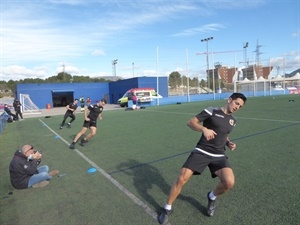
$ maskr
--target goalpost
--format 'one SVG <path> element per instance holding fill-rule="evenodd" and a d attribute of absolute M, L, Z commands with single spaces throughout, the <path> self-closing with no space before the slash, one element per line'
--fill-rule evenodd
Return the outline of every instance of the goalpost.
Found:
<path fill-rule="evenodd" d="M 21 108 L 23 113 L 34 114 L 41 114 L 41 110 L 36 106 L 30 98 L 31 97 L 27 94 L 20 94 L 20 101 L 22 105 L 22 107 Z"/>

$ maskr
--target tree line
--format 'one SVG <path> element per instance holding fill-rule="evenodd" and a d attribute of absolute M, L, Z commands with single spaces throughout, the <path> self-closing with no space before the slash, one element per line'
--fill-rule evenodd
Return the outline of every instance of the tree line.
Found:
<path fill-rule="evenodd" d="M 13 93 L 15 92 L 16 84 L 35 83 L 73 83 L 96 82 L 108 82 L 112 81 L 107 79 L 101 78 L 92 78 L 88 76 L 72 76 L 72 75 L 65 72 L 61 72 L 56 75 L 44 79 L 38 78 L 28 78 L 15 81 L 14 80 L 4 81 L 0 81 L 0 89 L 2 92 L 5 91 L 10 91 Z M 204 88 L 202 87 L 207 87 L 207 82 L 204 80 L 202 78 L 200 82 L 199 79 L 195 78 L 187 78 L 186 76 L 182 76 L 178 71 L 175 71 L 171 73 L 170 72 L 168 84 L 171 89 L 175 89 L 175 90 L 181 87 L 199 87 Z"/>

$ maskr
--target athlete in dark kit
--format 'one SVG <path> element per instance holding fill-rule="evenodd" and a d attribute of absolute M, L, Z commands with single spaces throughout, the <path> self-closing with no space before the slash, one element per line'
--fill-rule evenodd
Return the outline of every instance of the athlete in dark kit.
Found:
<path fill-rule="evenodd" d="M 75 149 L 75 145 L 79 138 L 86 132 L 89 127 L 90 131 L 90 132 L 85 138 L 81 139 L 81 141 L 80 145 L 83 146 L 87 143 L 89 139 L 93 137 L 96 133 L 97 129 L 97 119 L 98 119 L 102 120 L 102 116 L 103 106 L 107 103 L 106 99 L 102 99 L 101 101 L 94 105 L 89 105 L 88 108 L 86 108 L 84 112 L 85 116 L 85 118 L 82 129 L 81 130 L 76 136 L 73 141 L 70 145 L 69 148 L 71 149 Z"/>
<path fill-rule="evenodd" d="M 61 124 L 60 129 L 63 129 L 63 127 L 67 118 L 70 117 L 71 119 L 68 124 L 69 129 L 71 127 L 71 123 L 76 119 L 75 114 L 75 112 L 78 106 L 77 103 L 78 103 L 78 99 L 75 99 L 73 103 L 70 103 L 70 104 L 66 106 L 67 110 L 64 116 L 63 120 Z"/>
<path fill-rule="evenodd" d="M 228 99 L 226 105 L 220 108 L 216 108 L 210 107 L 204 110 L 194 117 L 189 120 L 187 124 L 191 129 L 203 133 L 195 148 L 191 153 L 184 164 L 177 179 L 171 188 L 167 202 L 158 217 L 158 222 L 161 224 L 167 224 L 169 215 L 172 211 L 172 205 L 180 193 L 183 187 L 191 177 L 193 175 L 198 175 L 202 173 L 207 166 L 211 173 L 212 178 L 218 177 L 221 180 L 213 191 L 208 192 L 207 197 L 208 201 L 207 212 L 207 216 L 213 216 L 215 211 L 216 198 L 221 195 L 227 192 L 234 186 L 235 180 L 233 171 L 230 166 L 227 158 L 225 154 L 226 146 L 232 151 L 236 148 L 236 144 L 230 141 L 229 134 L 236 125 L 236 119 L 231 115 L 240 109 L 245 103 L 247 99 L 242 93 L 233 93 Z"/>

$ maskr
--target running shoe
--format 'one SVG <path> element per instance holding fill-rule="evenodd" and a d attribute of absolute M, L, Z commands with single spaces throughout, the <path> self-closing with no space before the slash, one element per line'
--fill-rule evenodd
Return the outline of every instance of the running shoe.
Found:
<path fill-rule="evenodd" d="M 208 217 L 209 216 L 213 216 L 215 212 L 216 205 L 215 204 L 216 200 L 211 200 L 209 196 L 210 192 L 207 194 L 208 203 L 207 210 Z"/>
<path fill-rule="evenodd" d="M 171 214 L 172 210 L 167 210 L 163 208 L 161 213 L 158 217 L 158 221 L 160 224 L 164 224 L 163 225 L 168 223 L 168 216 Z"/>

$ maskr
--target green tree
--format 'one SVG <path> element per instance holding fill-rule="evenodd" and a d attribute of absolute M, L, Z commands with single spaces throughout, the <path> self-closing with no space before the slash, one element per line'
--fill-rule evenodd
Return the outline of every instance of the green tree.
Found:
<path fill-rule="evenodd" d="M 181 85 L 181 74 L 179 72 L 175 71 L 173 72 L 169 75 L 169 86 L 174 89 L 177 89 L 178 86 Z"/>
<path fill-rule="evenodd" d="M 46 82 L 42 79 L 38 78 L 26 78 L 26 79 L 18 81 L 16 82 L 19 83 L 42 83 Z"/>
<path fill-rule="evenodd" d="M 73 76 L 73 82 L 76 83 L 90 82 L 94 82 L 92 77 L 91 79 L 89 76 Z"/>
<path fill-rule="evenodd" d="M 207 82 L 203 79 L 201 79 L 200 83 L 200 87 L 203 88 L 203 87 L 207 87 Z"/>
<path fill-rule="evenodd" d="M 12 93 L 15 93 L 16 87 L 16 81 L 12 80 L 10 80 L 7 82 L 7 86 L 9 90 L 11 90 Z"/>

